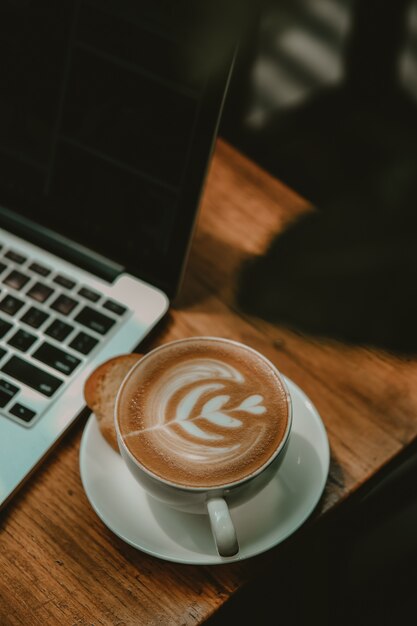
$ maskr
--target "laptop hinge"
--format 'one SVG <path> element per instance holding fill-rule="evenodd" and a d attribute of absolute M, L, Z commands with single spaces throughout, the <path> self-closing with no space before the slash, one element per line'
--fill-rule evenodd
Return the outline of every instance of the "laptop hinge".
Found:
<path fill-rule="evenodd" d="M 34 244 L 70 262 L 108 282 L 113 283 L 117 276 L 124 271 L 124 267 L 118 264 L 113 262 L 88 248 L 81 245 L 55 232 L 1 206 L 0 207 L 0 225 L 14 234 L 21 237 Z"/>

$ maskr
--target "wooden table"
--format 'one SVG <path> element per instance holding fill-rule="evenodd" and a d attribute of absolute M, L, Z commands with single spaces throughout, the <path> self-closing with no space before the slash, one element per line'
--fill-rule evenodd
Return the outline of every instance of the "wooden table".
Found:
<path fill-rule="evenodd" d="M 293 220 L 311 208 L 305 201 L 220 140 L 215 153 L 202 203 L 202 210 L 191 253 L 181 298 L 170 312 L 165 322 L 147 343 L 147 347 L 182 337 L 205 334 L 222 336 L 240 340 L 260 350 L 309 395 L 321 414 L 329 435 L 332 457 L 330 473 L 325 492 L 313 516 L 316 524 L 361 487 L 383 466 L 411 443 L 417 436 L 417 395 L 414 391 L 417 369 L 417 361 L 393 356 L 383 352 L 310 337 L 244 314 L 235 305 L 236 277 L 244 261 L 264 252 L 269 242 Z M 79 471 L 79 446 L 85 419 L 81 419 L 0 516 L 0 622 L 1 626 L 74 624 L 145 625 L 197 624 L 206 620 L 249 580 L 261 575 L 265 564 L 279 557 L 279 547 L 260 557 L 240 563 L 209 567 L 177 565 L 153 558 L 128 546 L 111 533 L 95 515 L 82 488 Z"/>

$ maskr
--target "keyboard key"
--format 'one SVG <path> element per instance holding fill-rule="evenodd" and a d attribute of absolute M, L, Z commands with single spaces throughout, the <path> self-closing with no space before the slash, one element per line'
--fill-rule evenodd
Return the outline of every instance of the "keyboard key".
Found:
<path fill-rule="evenodd" d="M 8 250 L 5 255 L 6 258 L 18 264 L 22 264 L 27 260 L 26 257 L 17 252 L 12 250 Z"/>
<path fill-rule="evenodd" d="M 81 360 L 74 356 L 46 342 L 45 342 L 33 353 L 33 357 L 39 360 L 49 366 L 67 375 L 71 374 L 76 367 L 81 363 Z"/>
<path fill-rule="evenodd" d="M 27 292 L 28 296 L 41 303 L 45 302 L 54 292 L 54 290 L 42 283 L 38 282 Z"/>
<path fill-rule="evenodd" d="M 74 309 L 77 304 L 77 301 L 65 295 L 61 295 L 50 305 L 52 309 L 57 311 L 63 315 L 68 315 Z"/>
<path fill-rule="evenodd" d="M 79 295 L 91 301 L 92 302 L 96 302 L 100 299 L 101 295 L 98 293 L 88 288 L 84 287 L 79 290 Z"/>
<path fill-rule="evenodd" d="M 48 397 L 51 397 L 64 382 L 60 379 L 31 364 L 17 356 L 12 356 L 2 367 L 1 369 L 4 373 Z"/>
<path fill-rule="evenodd" d="M 10 295 L 6 295 L 0 303 L 0 310 L 12 316 L 16 314 L 21 308 L 24 304 L 24 302 Z"/>
<path fill-rule="evenodd" d="M 126 312 L 127 308 L 109 299 L 104 302 L 103 307 L 116 314 L 120 316 L 124 314 Z"/>
<path fill-rule="evenodd" d="M 46 277 L 51 273 L 51 270 L 35 262 L 29 266 L 29 269 L 38 274 L 41 276 Z"/>
<path fill-rule="evenodd" d="M 33 345 L 37 338 L 36 336 L 26 331 L 21 329 L 16 332 L 8 341 L 7 343 L 13 347 L 22 351 L 25 352 Z"/>
<path fill-rule="evenodd" d="M 36 416 L 36 413 L 32 410 L 18 403 L 17 403 L 10 409 L 9 413 L 28 423 Z"/>
<path fill-rule="evenodd" d="M 0 407 L 5 407 L 8 402 L 19 392 L 19 388 L 13 385 L 9 382 L 3 379 L 0 379 Z"/>
<path fill-rule="evenodd" d="M 7 351 L 3 348 L 0 347 L 0 360 L 4 358 L 3 357 L 7 354 Z"/>
<path fill-rule="evenodd" d="M 52 323 L 45 331 L 44 333 L 58 341 L 64 341 L 66 338 L 74 328 L 73 326 L 64 322 L 60 320 L 56 319 Z"/>
<path fill-rule="evenodd" d="M 91 352 L 92 349 L 98 344 L 98 340 L 94 338 L 86 333 L 80 332 L 72 341 L 69 346 L 75 350 L 85 355 Z"/>
<path fill-rule="evenodd" d="M 34 328 L 39 328 L 50 316 L 43 311 L 35 307 L 31 307 L 21 318 L 21 321 L 30 326 Z"/>
<path fill-rule="evenodd" d="M 81 311 L 75 318 L 77 322 L 90 329 L 102 335 L 106 334 L 115 323 L 116 321 L 95 310 L 88 306 L 85 306 Z"/>
<path fill-rule="evenodd" d="M 4 336 L 13 326 L 14 325 L 0 318 L 0 338 L 4 337 Z"/>
<path fill-rule="evenodd" d="M 76 285 L 75 281 L 71 280 L 70 279 L 66 277 L 61 275 L 58 275 L 54 277 L 53 282 L 67 289 L 72 289 Z"/>
<path fill-rule="evenodd" d="M 4 270 L 9 266 L 5 264 L 1 262 L 0 262 L 0 274 L 4 272 Z"/>
<path fill-rule="evenodd" d="M 24 274 L 16 270 L 11 271 L 2 282 L 16 290 L 19 290 L 26 285 L 30 278 Z"/>

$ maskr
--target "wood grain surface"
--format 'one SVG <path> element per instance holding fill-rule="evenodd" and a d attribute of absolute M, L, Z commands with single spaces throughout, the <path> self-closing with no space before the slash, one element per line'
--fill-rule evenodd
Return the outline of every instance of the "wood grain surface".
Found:
<path fill-rule="evenodd" d="M 181 295 L 160 327 L 145 344 L 146 349 L 173 339 L 196 335 L 216 335 L 240 340 L 261 351 L 308 394 L 321 414 L 329 435 L 332 457 L 330 475 L 324 494 L 313 516 L 316 524 L 364 484 L 383 466 L 417 437 L 417 397 L 414 390 L 417 374 L 417 360 L 397 357 L 384 352 L 309 336 L 243 313 L 236 304 L 237 277 L 244 262 L 266 251 L 271 240 L 302 214 L 312 210 L 308 203 L 223 142 L 218 141 L 202 202 L 202 207 Z M 264 560 L 278 558 L 276 549 L 266 555 L 240 563 L 212 567 L 178 565 L 153 558 L 128 546 L 110 532 L 95 515 L 82 488 L 79 472 L 79 446 L 85 419 L 81 419 L 0 515 L 0 626 L 65 625 L 195 625 L 205 621 L 251 578 L 261 576 Z"/>

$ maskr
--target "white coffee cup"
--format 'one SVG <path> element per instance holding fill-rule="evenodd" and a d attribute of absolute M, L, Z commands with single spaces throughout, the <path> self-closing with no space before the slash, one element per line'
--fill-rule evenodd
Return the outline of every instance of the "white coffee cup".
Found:
<path fill-rule="evenodd" d="M 239 546 L 236 531 L 230 515 L 229 507 L 234 507 L 250 499 L 266 486 L 275 475 L 286 454 L 290 437 L 292 422 L 292 407 L 291 398 L 284 381 L 276 367 L 262 355 L 249 347 L 231 340 L 213 337 L 194 337 L 163 345 L 150 352 L 141 359 L 126 376 L 119 389 L 115 405 L 115 427 L 121 456 L 133 476 L 148 494 L 169 506 L 184 512 L 200 514 L 208 514 L 213 535 L 219 555 L 223 557 L 230 557 L 238 554 Z M 219 341 L 241 347 L 265 361 L 278 377 L 281 387 L 285 390 L 288 409 L 286 429 L 275 450 L 265 463 L 240 480 L 216 486 L 204 487 L 195 487 L 173 483 L 153 473 L 138 460 L 129 449 L 121 433 L 118 418 L 122 398 L 126 385 L 131 377 L 137 374 L 138 368 L 146 368 L 147 360 L 158 352 L 173 346 L 196 340 Z"/>

